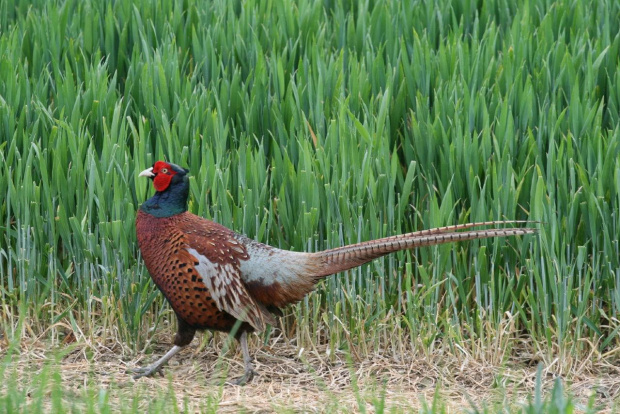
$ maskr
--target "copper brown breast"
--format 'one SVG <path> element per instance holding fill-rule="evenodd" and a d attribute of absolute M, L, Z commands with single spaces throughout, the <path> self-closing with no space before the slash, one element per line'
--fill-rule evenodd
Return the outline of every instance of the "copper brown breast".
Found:
<path fill-rule="evenodd" d="M 236 322 L 235 318 L 229 314 L 220 310 L 217 305 L 197 268 L 201 263 L 187 251 L 190 241 L 191 233 L 187 234 L 182 230 L 182 223 L 187 220 L 185 213 L 165 218 L 156 218 L 139 210 L 136 223 L 139 246 L 146 266 L 154 282 L 163 293 L 177 315 L 193 328 L 198 329 L 209 329 L 229 332 Z"/>

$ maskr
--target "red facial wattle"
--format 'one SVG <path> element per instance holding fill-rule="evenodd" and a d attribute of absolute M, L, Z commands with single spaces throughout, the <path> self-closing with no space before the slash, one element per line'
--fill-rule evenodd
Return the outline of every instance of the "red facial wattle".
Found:
<path fill-rule="evenodd" d="M 165 191 L 168 187 L 172 179 L 176 173 L 171 167 L 170 165 L 161 161 L 159 161 L 154 164 L 152 172 L 156 175 L 153 179 L 153 183 L 155 188 L 158 192 Z"/>

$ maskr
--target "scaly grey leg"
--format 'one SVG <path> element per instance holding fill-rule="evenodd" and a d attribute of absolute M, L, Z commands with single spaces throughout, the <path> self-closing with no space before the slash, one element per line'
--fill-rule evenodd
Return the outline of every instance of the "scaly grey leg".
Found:
<path fill-rule="evenodd" d="M 250 381 L 255 375 L 259 375 L 255 371 L 252 363 L 252 359 L 249 353 L 247 338 L 247 332 L 244 331 L 239 338 L 244 360 L 245 372 L 243 376 L 232 382 L 233 384 L 238 385 L 244 385 Z"/>
<path fill-rule="evenodd" d="M 161 369 L 165 363 L 173 357 L 177 353 L 183 348 L 176 345 L 162 357 L 158 360 L 152 364 L 145 367 L 129 370 L 137 374 L 132 377 L 136 379 L 146 376 L 150 376 L 157 372 L 158 372 L 163 376 Z"/>

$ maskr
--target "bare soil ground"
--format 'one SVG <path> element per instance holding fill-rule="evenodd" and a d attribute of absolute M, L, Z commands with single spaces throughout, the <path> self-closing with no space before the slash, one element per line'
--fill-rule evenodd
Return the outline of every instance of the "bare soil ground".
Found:
<path fill-rule="evenodd" d="M 122 406 L 136 395 L 143 395 L 138 407 L 147 409 L 152 399 L 163 398 L 174 390 L 174 402 L 182 411 L 253 412 L 375 412 L 384 406 L 388 412 L 408 412 L 432 405 L 437 391 L 446 412 L 458 412 L 489 407 L 491 412 L 507 406 L 515 410 L 527 402 L 534 392 L 537 364 L 511 361 L 500 366 L 478 362 L 472 358 L 460 358 L 441 352 L 431 355 L 423 355 L 412 350 L 407 358 L 398 358 L 379 352 L 361 358 L 343 351 L 330 356 L 326 346 L 303 350 L 278 336 L 265 345 L 260 344 L 257 337 L 252 338 L 250 346 L 258 375 L 247 386 L 225 385 L 225 379 L 234 379 L 243 373 L 242 356 L 237 346 L 221 355 L 224 336 L 206 335 L 197 339 L 172 360 L 162 376 L 133 380 L 128 370 L 151 362 L 169 349 L 168 340 L 159 336 L 151 348 L 153 354 L 122 357 L 123 351 L 119 346 L 72 344 L 73 349 L 61 358 L 54 360 L 53 353 L 42 343 L 34 342 L 23 346 L 19 355 L 15 355 L 9 369 L 25 387 L 34 387 L 30 379 L 43 369 L 57 370 L 62 378 L 64 398 L 72 398 L 88 385 L 107 389 L 110 404 Z M 619 407 L 620 383 L 620 367 L 607 363 L 601 363 L 563 377 L 568 394 L 585 407 L 591 395 L 603 412 L 612 412 Z M 553 363 L 543 369 L 542 383 L 545 393 L 549 393 L 557 377 Z"/>

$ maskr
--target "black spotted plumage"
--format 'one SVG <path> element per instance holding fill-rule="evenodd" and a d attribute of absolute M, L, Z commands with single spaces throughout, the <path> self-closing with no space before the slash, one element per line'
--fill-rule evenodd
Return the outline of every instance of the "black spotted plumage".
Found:
<path fill-rule="evenodd" d="M 139 245 L 146 265 L 155 283 L 164 294 L 177 315 L 192 329 L 207 329 L 229 332 L 238 320 L 232 316 L 233 312 L 228 304 L 217 305 L 236 295 L 239 296 L 241 306 L 247 313 L 247 322 L 251 327 L 262 330 L 266 322 L 274 324 L 275 320 L 262 304 L 257 303 L 248 292 L 239 274 L 239 261 L 248 259 L 247 251 L 235 238 L 231 231 L 216 223 L 202 219 L 188 212 L 165 218 L 157 218 L 139 210 L 136 223 Z M 217 286 L 224 290 L 223 300 L 218 300 L 217 292 L 210 290 L 204 278 L 221 280 Z M 209 261 L 217 272 L 210 275 L 200 272 L 201 260 Z M 231 274 L 229 278 L 222 278 L 222 272 L 228 270 Z M 243 329 L 250 330 L 250 326 Z"/>

